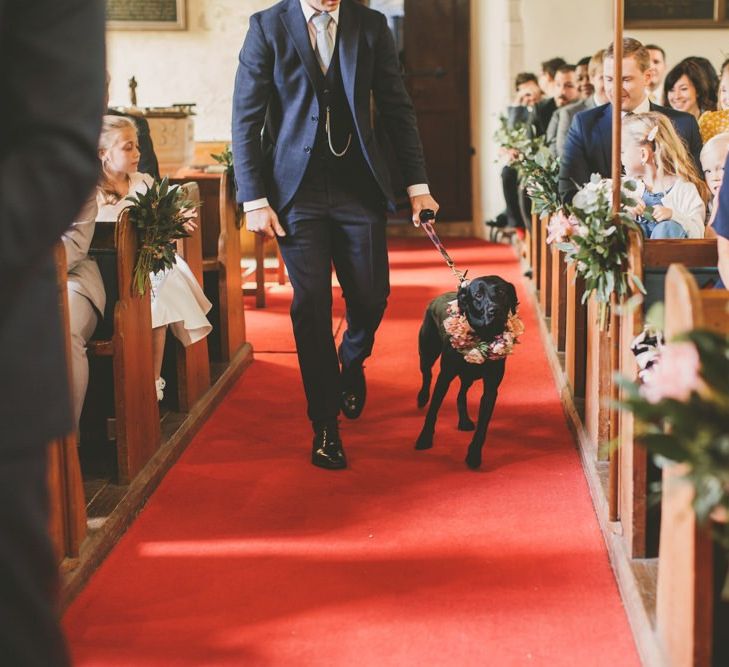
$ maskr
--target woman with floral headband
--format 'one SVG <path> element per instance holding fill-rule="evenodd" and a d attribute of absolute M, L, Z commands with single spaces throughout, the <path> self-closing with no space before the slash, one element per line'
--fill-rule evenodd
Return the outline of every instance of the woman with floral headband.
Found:
<path fill-rule="evenodd" d="M 698 173 L 691 158 L 669 119 L 661 113 L 649 112 L 626 116 L 623 121 L 622 150 L 622 161 L 627 177 L 637 180 L 638 188 L 636 194 L 641 200 L 630 211 L 636 218 L 647 239 L 686 238 L 703 238 L 708 188 Z"/>

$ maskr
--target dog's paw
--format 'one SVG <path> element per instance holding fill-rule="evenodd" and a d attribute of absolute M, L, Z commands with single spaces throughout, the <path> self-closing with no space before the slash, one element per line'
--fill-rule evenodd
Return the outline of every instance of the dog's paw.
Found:
<path fill-rule="evenodd" d="M 417 396 L 417 404 L 418 408 L 422 408 L 427 405 L 430 397 L 429 389 L 425 388 L 421 389 Z"/>
<path fill-rule="evenodd" d="M 466 417 L 464 418 L 460 418 L 457 426 L 458 430 L 463 431 L 471 431 L 475 430 L 475 424 L 470 418 Z"/>
<path fill-rule="evenodd" d="M 473 450 L 469 449 L 465 461 L 466 465 L 471 469 L 475 470 L 481 467 L 482 460 L 481 450 Z"/>
<path fill-rule="evenodd" d="M 433 444 L 433 435 L 425 432 L 421 432 L 416 442 L 415 447 L 416 450 L 424 450 L 432 448 Z"/>

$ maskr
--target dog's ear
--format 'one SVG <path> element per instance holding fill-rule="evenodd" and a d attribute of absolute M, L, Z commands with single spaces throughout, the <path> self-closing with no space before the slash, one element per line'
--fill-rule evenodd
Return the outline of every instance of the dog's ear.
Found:
<path fill-rule="evenodd" d="M 467 303 L 471 300 L 471 296 L 469 288 L 469 283 L 464 283 L 458 288 L 457 295 L 457 302 L 459 309 L 460 313 L 465 313 L 467 310 Z"/>
<path fill-rule="evenodd" d="M 513 284 L 507 282 L 507 290 L 509 294 L 510 304 L 510 310 L 512 314 L 516 314 L 517 309 L 519 304 L 517 296 L 516 290 Z"/>

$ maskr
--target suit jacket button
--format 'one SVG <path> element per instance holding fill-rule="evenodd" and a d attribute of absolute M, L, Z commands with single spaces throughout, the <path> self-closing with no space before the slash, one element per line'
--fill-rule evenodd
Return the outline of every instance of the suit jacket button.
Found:
<path fill-rule="evenodd" d="M 319 116 L 317 115 L 312 115 L 311 118 L 312 121 L 317 122 L 318 122 L 319 118 Z"/>
<path fill-rule="evenodd" d="M 305 146 L 304 151 L 307 153 L 311 153 L 312 148 L 309 146 Z"/>

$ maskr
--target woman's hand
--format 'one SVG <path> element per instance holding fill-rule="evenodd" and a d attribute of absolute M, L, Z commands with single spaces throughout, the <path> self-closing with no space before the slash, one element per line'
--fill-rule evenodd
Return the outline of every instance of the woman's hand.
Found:
<path fill-rule="evenodd" d="M 657 222 L 661 222 L 671 220 L 673 216 L 673 211 L 669 208 L 661 205 L 657 205 L 653 207 L 653 217 Z"/>
<path fill-rule="evenodd" d="M 627 207 L 627 212 L 631 215 L 636 218 L 644 213 L 646 209 L 646 205 L 643 200 L 639 200 L 634 207 Z"/>

